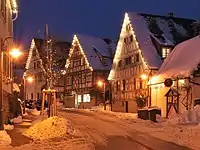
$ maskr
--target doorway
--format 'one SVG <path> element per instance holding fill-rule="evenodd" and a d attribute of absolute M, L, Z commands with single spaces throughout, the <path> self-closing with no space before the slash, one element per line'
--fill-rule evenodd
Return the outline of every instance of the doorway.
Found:
<path fill-rule="evenodd" d="M 128 101 L 125 101 L 125 110 L 126 108 L 125 112 L 128 113 Z"/>

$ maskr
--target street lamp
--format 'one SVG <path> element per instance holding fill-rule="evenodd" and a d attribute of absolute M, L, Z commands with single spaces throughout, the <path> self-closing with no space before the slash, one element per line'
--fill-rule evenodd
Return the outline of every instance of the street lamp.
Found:
<path fill-rule="evenodd" d="M 142 80 L 145 80 L 149 77 L 145 74 L 142 74 L 141 77 Z"/>
<path fill-rule="evenodd" d="M 24 86 L 24 92 L 23 96 L 24 94 L 23 99 L 23 114 L 25 114 L 25 108 L 26 94 L 26 80 L 28 83 L 32 83 L 34 79 L 32 76 L 30 76 L 26 77 L 26 73 L 23 78 L 24 84 L 23 82 Z"/>
<path fill-rule="evenodd" d="M 1 43 L 0 61 L 0 130 L 4 130 L 4 126 L 3 111 L 3 69 L 4 55 L 2 54 L 6 53 L 6 49 L 7 49 L 6 45 L 6 41 L 9 39 L 13 39 L 13 37 L 8 37 L 4 39 Z M 9 50 L 10 57 L 11 59 L 14 55 L 15 57 L 13 58 L 18 58 L 20 56 L 19 53 L 19 49 L 15 49 L 17 48 L 13 49 L 10 52 Z M 11 60 L 11 65 L 12 63 L 12 58 Z M 11 85 L 12 87 L 12 83 L 11 81 Z"/>
<path fill-rule="evenodd" d="M 12 57 L 13 58 L 17 59 L 18 58 L 22 55 L 22 52 L 17 48 L 13 48 L 9 53 Z"/>
<path fill-rule="evenodd" d="M 104 110 L 106 110 L 106 105 L 105 104 L 106 100 L 105 91 L 105 80 L 104 82 L 100 80 L 97 82 L 97 85 L 100 87 L 104 86 L 103 87 L 103 92 L 104 106 Z"/>

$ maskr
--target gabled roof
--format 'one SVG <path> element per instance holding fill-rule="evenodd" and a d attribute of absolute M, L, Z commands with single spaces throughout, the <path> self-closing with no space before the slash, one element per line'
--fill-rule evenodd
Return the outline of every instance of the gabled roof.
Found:
<path fill-rule="evenodd" d="M 112 60 L 109 51 L 109 46 L 103 39 L 90 36 L 82 35 L 78 34 L 74 36 L 74 40 L 78 40 L 79 43 L 81 48 L 82 48 L 83 52 L 87 58 L 87 60 L 89 64 L 92 68 L 94 70 L 110 70 L 112 62 Z M 106 63 L 107 64 L 103 64 L 102 59 L 103 57 L 107 58 Z M 72 48 L 71 50 L 73 50 Z"/>
<path fill-rule="evenodd" d="M 189 77 L 194 69 L 196 69 L 198 64 L 200 63 L 200 36 L 197 36 L 193 38 L 177 45 L 167 58 L 165 60 L 157 74 L 157 78 L 161 81 L 162 81 L 166 78 L 181 77 Z"/>
<path fill-rule="evenodd" d="M 159 55 L 154 53 L 158 53 L 158 46 L 157 48 L 154 42 L 156 42 L 155 41 L 161 45 L 170 46 L 174 46 L 184 41 L 193 37 L 194 37 L 192 26 L 195 21 L 196 20 L 182 18 L 171 16 L 164 16 L 141 13 L 128 12 L 128 16 L 131 22 L 136 35 L 136 40 L 137 38 L 140 48 L 144 55 L 144 57 L 148 64 L 150 68 L 153 67 L 159 68 L 162 62 L 159 57 Z M 154 50 L 156 49 L 157 51 Z"/>
<path fill-rule="evenodd" d="M 161 44 L 166 45 L 176 45 L 181 42 L 190 38 L 193 36 L 193 31 L 192 26 L 195 21 L 195 20 L 190 19 L 182 18 L 171 16 L 164 16 L 148 14 L 140 13 L 128 13 L 130 18 L 130 16 L 135 16 L 135 14 L 136 14 L 142 17 L 144 20 L 148 28 L 150 34 L 155 40 Z"/>
<path fill-rule="evenodd" d="M 53 40 L 53 42 L 52 47 L 54 52 L 56 49 L 56 61 L 61 61 L 63 62 L 59 63 L 59 68 L 64 68 L 66 59 L 68 57 L 70 46 L 71 48 L 71 43 L 69 42 L 57 41 Z M 37 38 L 33 38 L 32 41 L 31 47 L 29 51 L 29 56 L 27 62 L 26 68 L 28 68 L 28 64 L 30 63 L 30 60 L 32 56 L 31 57 L 32 53 L 32 51 L 35 47 L 36 48 L 38 52 L 40 57 L 42 60 L 43 64 L 44 64 L 48 63 L 46 61 L 46 54 L 44 46 L 44 40 L 42 39 Z"/>
<path fill-rule="evenodd" d="M 135 33 L 136 39 L 139 45 L 139 49 L 140 48 L 143 55 L 144 59 L 147 63 L 149 68 L 155 68 L 155 69 L 159 68 L 162 62 L 162 60 L 158 53 L 156 48 L 153 43 L 151 39 L 150 32 L 146 21 L 143 16 L 139 15 L 141 14 L 133 13 L 129 13 L 127 14 L 132 25 L 132 27 Z"/>

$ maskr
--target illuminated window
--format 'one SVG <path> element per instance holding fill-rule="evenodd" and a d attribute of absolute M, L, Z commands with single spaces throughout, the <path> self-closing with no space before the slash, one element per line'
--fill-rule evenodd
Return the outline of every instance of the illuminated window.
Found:
<path fill-rule="evenodd" d="M 165 58 L 169 55 L 170 51 L 170 48 L 162 48 L 162 57 Z"/>
<path fill-rule="evenodd" d="M 83 97 L 83 102 L 90 102 L 90 98 L 91 100 L 90 95 L 91 94 L 84 94 Z"/>
<path fill-rule="evenodd" d="M 82 102 L 82 97 L 83 96 L 79 95 L 77 96 L 77 100 L 79 103 Z"/>

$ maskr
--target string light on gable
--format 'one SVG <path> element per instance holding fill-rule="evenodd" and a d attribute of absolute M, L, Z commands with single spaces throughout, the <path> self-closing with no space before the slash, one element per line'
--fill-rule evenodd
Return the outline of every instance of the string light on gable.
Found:
<path fill-rule="evenodd" d="M 28 57 L 26 64 L 26 67 L 24 68 L 28 69 L 31 62 L 32 54 L 33 54 L 33 50 L 36 48 L 34 39 L 32 39 L 32 40 L 29 52 Z M 46 72 L 43 65 L 42 64 L 42 60 L 40 57 L 39 61 L 41 62 L 41 66 L 42 70 L 46 73 Z"/>
<path fill-rule="evenodd" d="M 76 45 L 77 44 L 81 52 L 84 57 L 87 67 L 89 67 L 90 70 L 93 71 L 93 69 L 89 64 L 88 60 L 83 50 L 81 45 L 80 44 L 77 36 L 75 34 L 72 42 L 72 48 L 70 48 L 69 56 L 66 62 L 66 63 L 65 67 L 68 68 L 70 64 L 70 60 L 73 53 L 74 49 Z"/>
<path fill-rule="evenodd" d="M 142 61 L 146 70 L 147 69 L 149 68 L 148 65 L 143 56 L 142 53 L 141 49 L 139 47 L 139 43 L 137 41 L 137 37 L 135 33 L 129 18 L 128 13 L 125 13 L 125 15 L 121 31 L 120 36 L 120 38 L 117 45 L 116 51 L 113 62 L 113 66 L 112 69 L 109 74 L 108 80 L 112 80 L 114 78 L 115 72 L 113 70 L 114 69 L 117 67 L 117 64 L 120 58 L 122 48 L 124 41 L 125 36 L 126 38 L 126 30 L 128 23 L 130 26 L 131 32 L 133 36 L 133 40 L 134 40 L 136 45 L 136 49 L 137 49 L 140 55 Z"/>

